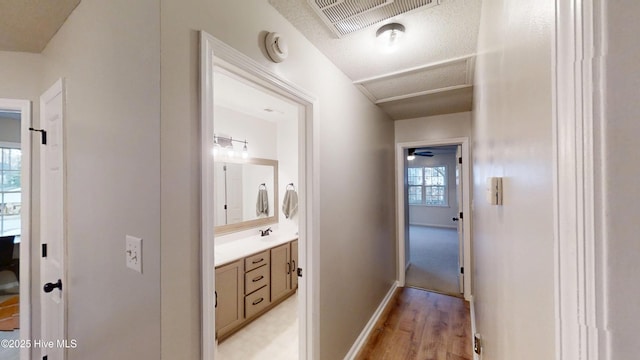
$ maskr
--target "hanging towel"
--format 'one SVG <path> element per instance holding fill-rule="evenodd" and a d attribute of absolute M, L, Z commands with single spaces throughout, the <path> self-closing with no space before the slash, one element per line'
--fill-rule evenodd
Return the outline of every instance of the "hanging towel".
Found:
<path fill-rule="evenodd" d="M 259 216 L 264 215 L 268 217 L 269 213 L 268 194 L 266 189 L 259 189 L 256 205 L 256 215 Z"/>
<path fill-rule="evenodd" d="M 289 219 L 296 213 L 298 205 L 298 199 L 297 192 L 293 189 L 288 189 L 285 193 L 282 210 L 286 218 Z"/>

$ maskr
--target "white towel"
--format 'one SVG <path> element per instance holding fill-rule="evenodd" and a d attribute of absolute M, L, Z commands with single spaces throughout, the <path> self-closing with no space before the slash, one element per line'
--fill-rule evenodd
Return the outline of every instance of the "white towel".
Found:
<path fill-rule="evenodd" d="M 269 211 L 268 194 L 266 189 L 259 189 L 256 205 L 256 215 L 259 216 L 263 215 L 267 216 L 269 215 Z"/>
<path fill-rule="evenodd" d="M 296 213 L 298 205 L 298 197 L 296 191 L 292 189 L 288 189 L 290 190 L 286 190 L 283 202 L 282 210 L 286 218 L 289 219 Z"/>

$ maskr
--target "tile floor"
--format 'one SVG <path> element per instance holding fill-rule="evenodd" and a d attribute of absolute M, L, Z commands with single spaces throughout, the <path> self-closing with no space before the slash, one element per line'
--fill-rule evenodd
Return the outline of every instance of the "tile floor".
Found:
<path fill-rule="evenodd" d="M 216 359 L 227 360 L 247 360 L 251 359 L 260 360 L 268 359 L 289 360 L 298 360 L 298 334 L 297 297 L 296 293 L 277 306 L 219 344 L 217 348 Z"/>

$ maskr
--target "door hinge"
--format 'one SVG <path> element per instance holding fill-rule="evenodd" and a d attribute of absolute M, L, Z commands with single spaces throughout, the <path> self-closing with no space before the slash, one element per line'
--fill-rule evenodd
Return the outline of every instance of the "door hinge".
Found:
<path fill-rule="evenodd" d="M 458 159 L 458 163 L 461 164 L 462 164 L 462 157 L 459 157 Z"/>
<path fill-rule="evenodd" d="M 302 277 L 303 275 L 302 276 L 303 271 L 302 268 L 297 268 L 297 275 L 298 277 Z"/>
<path fill-rule="evenodd" d="M 42 360 L 43 359 L 44 360 L 48 360 L 48 356 L 47 355 L 43 356 Z"/>
<path fill-rule="evenodd" d="M 463 219 L 463 212 L 460 212 L 459 215 L 459 219 Z"/>
<path fill-rule="evenodd" d="M 479 355 L 480 355 L 482 351 L 481 340 L 480 335 L 478 334 L 474 334 L 474 340 L 473 344 L 474 352 Z"/>
<path fill-rule="evenodd" d="M 460 273 L 463 274 L 464 274 L 464 267 L 461 267 L 460 269 Z"/>
<path fill-rule="evenodd" d="M 41 245 L 42 247 L 42 256 L 43 258 L 47 257 L 47 244 L 43 244 Z"/>
<path fill-rule="evenodd" d="M 226 203 L 224 206 L 224 210 L 227 210 L 227 206 Z"/>
<path fill-rule="evenodd" d="M 42 129 L 36 129 L 32 127 L 29 128 L 30 131 L 39 132 L 41 133 L 41 141 L 42 145 L 46 145 L 47 143 L 47 134 L 46 130 Z"/>

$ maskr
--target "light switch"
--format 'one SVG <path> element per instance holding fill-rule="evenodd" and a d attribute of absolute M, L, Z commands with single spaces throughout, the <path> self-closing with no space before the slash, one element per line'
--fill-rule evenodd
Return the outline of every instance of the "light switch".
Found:
<path fill-rule="evenodd" d="M 127 267 L 132 269 L 142 274 L 142 239 L 130 235 L 126 235 L 126 249 L 125 253 L 126 257 L 126 263 Z"/>
<path fill-rule="evenodd" d="M 503 205 L 502 177 L 490 177 L 487 181 L 487 201 L 492 205 Z"/>

